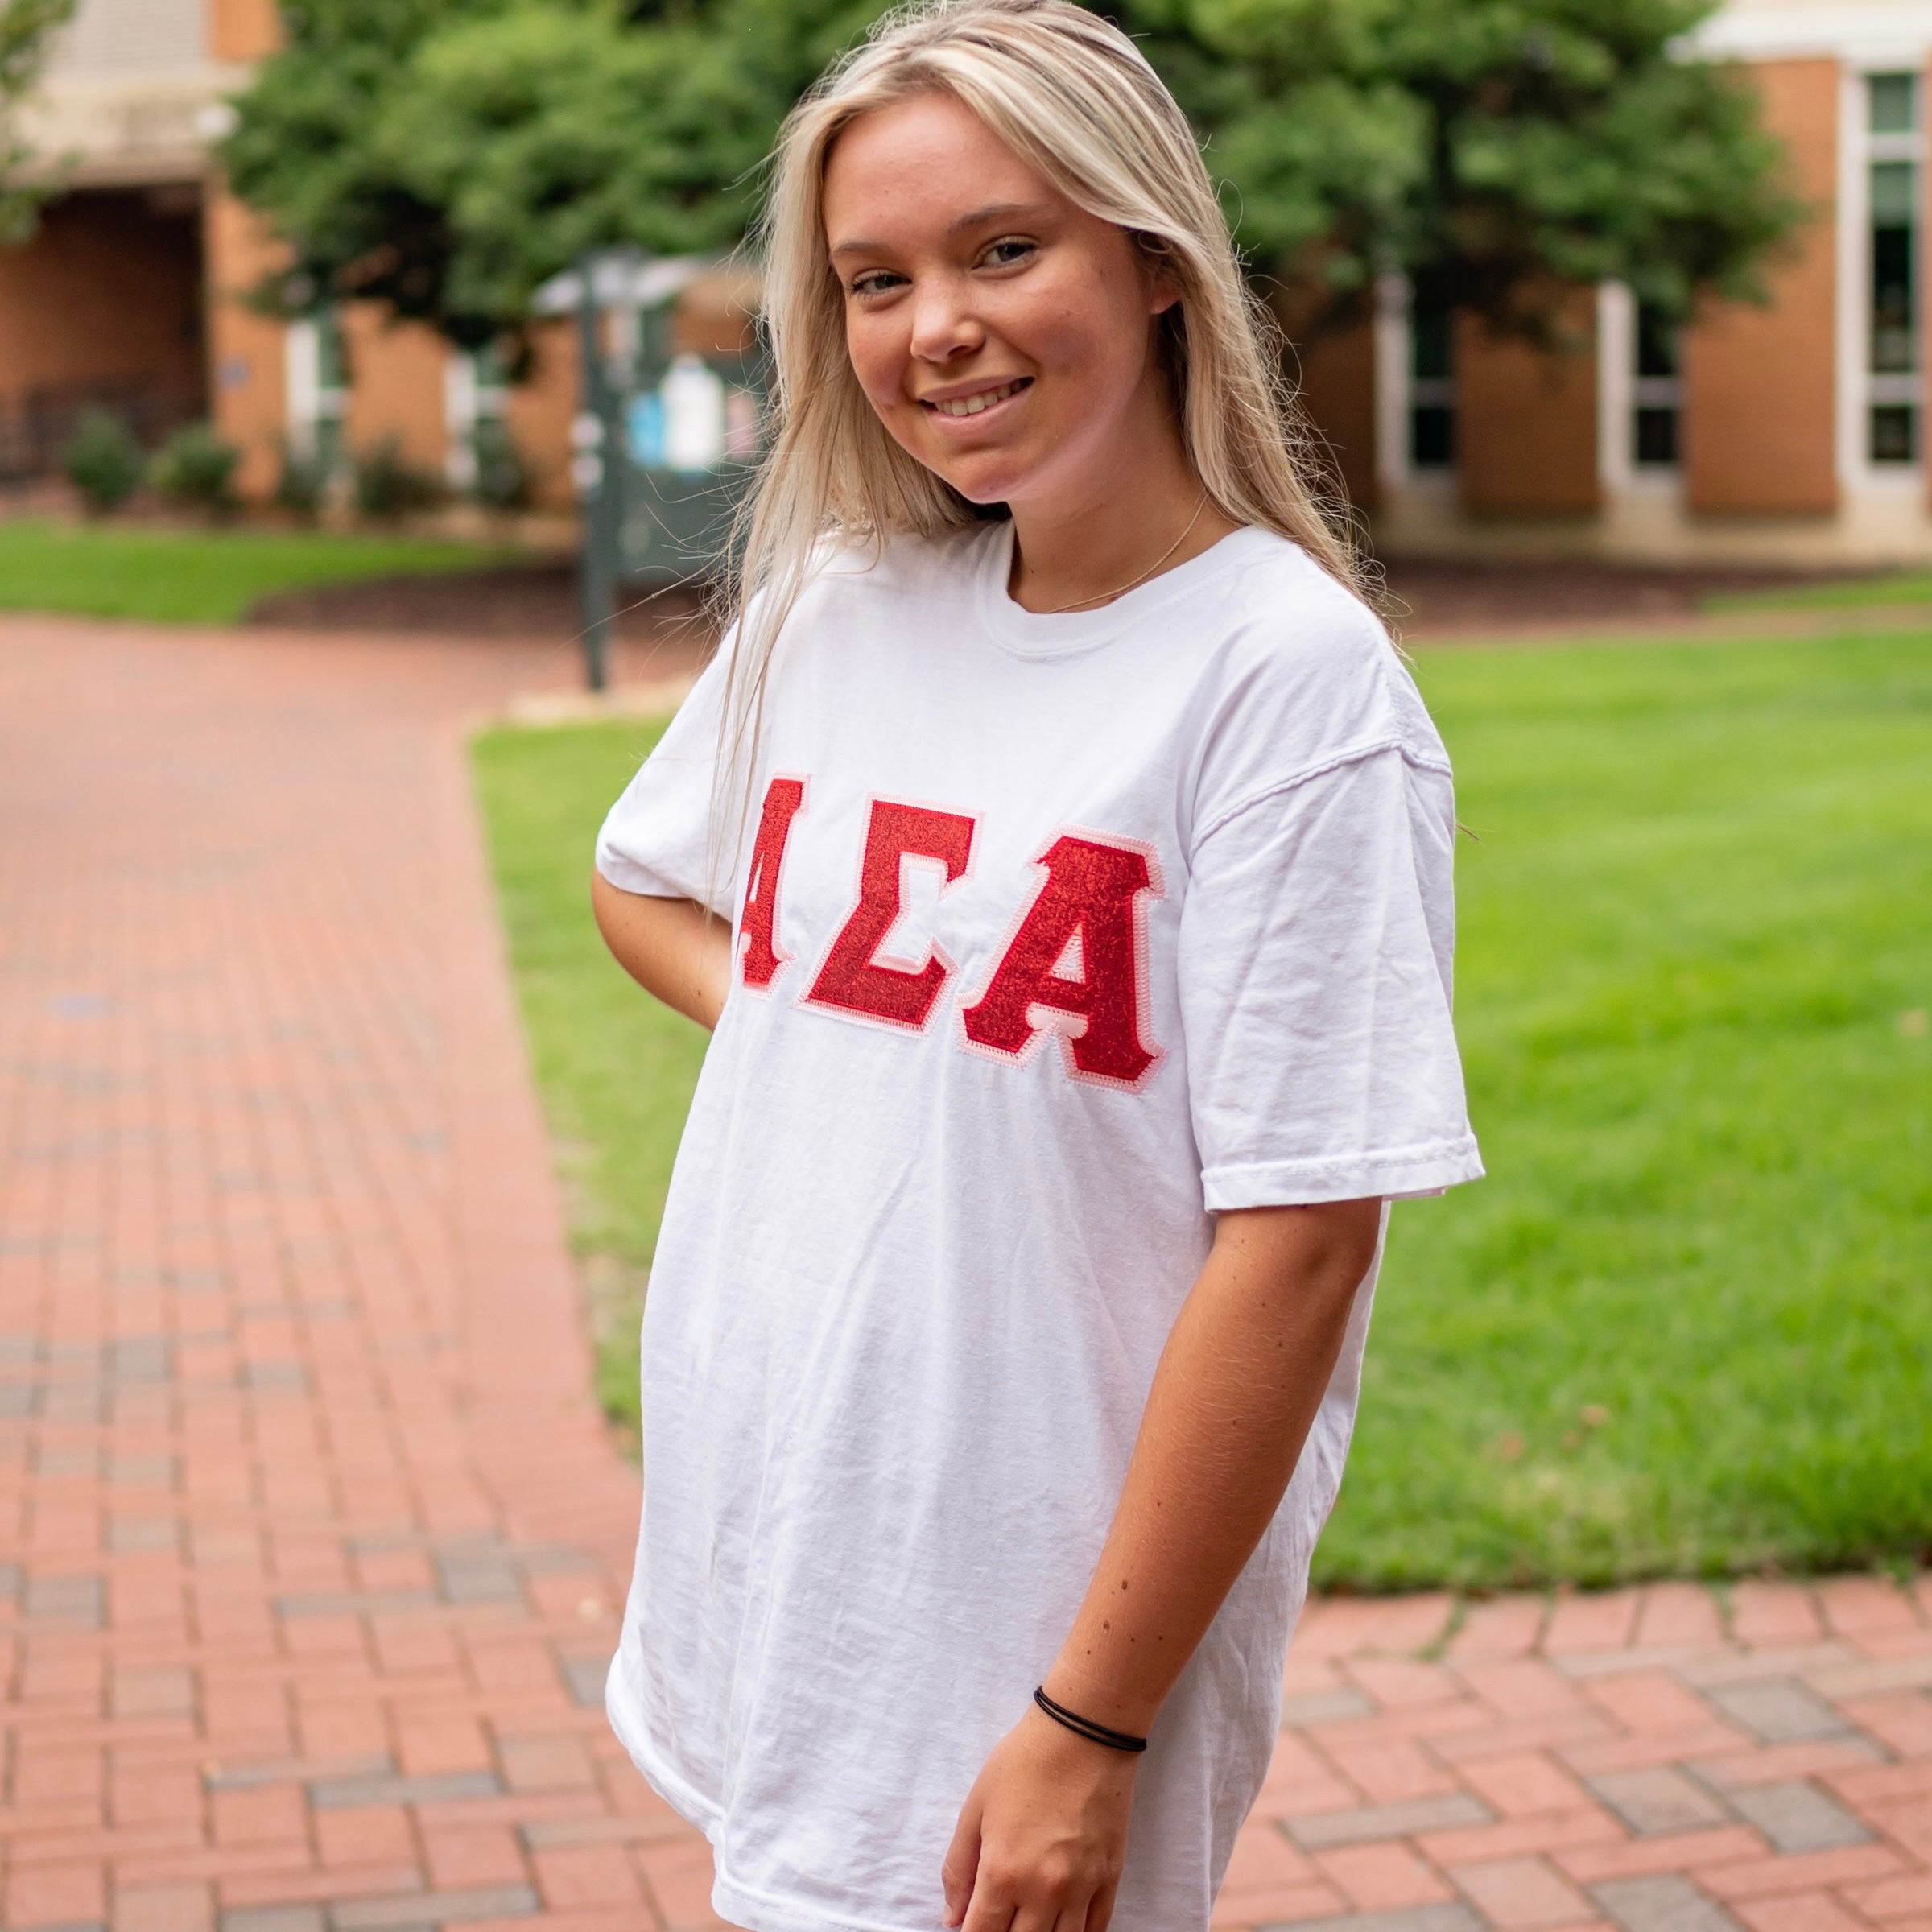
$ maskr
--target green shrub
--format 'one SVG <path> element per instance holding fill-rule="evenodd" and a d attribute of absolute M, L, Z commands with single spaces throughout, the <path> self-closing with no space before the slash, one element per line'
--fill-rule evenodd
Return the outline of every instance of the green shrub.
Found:
<path fill-rule="evenodd" d="M 144 452 L 130 427 L 118 413 L 104 407 L 85 411 L 62 456 L 65 475 L 82 493 L 91 514 L 103 514 L 126 502 L 140 485 L 145 467 Z"/>
<path fill-rule="evenodd" d="M 411 510 L 429 507 L 441 501 L 445 493 L 441 478 L 409 464 L 402 456 L 398 440 L 393 435 L 353 457 L 353 493 L 357 507 L 365 516 L 385 519 L 396 518 Z"/>
<path fill-rule="evenodd" d="M 229 510 L 237 503 L 232 481 L 242 452 L 204 423 L 181 427 L 170 436 L 154 457 L 148 470 L 148 481 L 159 496 L 177 503 L 217 511 Z"/>
<path fill-rule="evenodd" d="M 275 505 L 307 522 L 316 518 L 328 495 L 330 477 L 329 466 L 318 452 L 296 449 L 284 440 L 280 452 L 280 464 L 271 497 Z"/>
<path fill-rule="evenodd" d="M 478 503 L 493 510 L 510 511 L 524 508 L 530 500 L 531 481 L 530 469 L 506 425 L 500 419 L 485 418 L 477 422 L 470 438 L 476 469 L 470 493 Z"/>

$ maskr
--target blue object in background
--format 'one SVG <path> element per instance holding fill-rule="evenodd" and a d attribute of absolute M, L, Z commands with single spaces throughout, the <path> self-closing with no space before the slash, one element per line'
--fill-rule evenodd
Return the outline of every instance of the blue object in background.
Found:
<path fill-rule="evenodd" d="M 629 399 L 626 411 L 626 436 L 630 460 L 640 468 L 654 469 L 664 466 L 667 455 L 666 419 L 663 398 L 655 389 L 635 394 Z"/>

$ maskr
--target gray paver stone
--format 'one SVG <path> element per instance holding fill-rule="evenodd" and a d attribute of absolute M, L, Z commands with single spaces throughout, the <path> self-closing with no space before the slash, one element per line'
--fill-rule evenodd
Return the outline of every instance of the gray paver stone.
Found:
<path fill-rule="evenodd" d="M 1463 1902 L 1444 1902 L 1262 1926 L 1258 1932 L 1484 1932 L 1484 1921 Z"/>
<path fill-rule="evenodd" d="M 1495 1822 L 1493 1812 L 1473 1794 L 1460 1792 L 1432 1798 L 1317 1814 L 1290 1821 L 1288 1829 L 1295 1843 L 1304 1849 L 1323 1848 Z"/>
<path fill-rule="evenodd" d="M 537 1893 L 530 1886 L 513 1885 L 442 1893 L 416 1893 L 347 1901 L 331 1905 L 328 1915 L 332 1932 L 405 1932 L 405 1929 L 440 1926 L 448 1922 L 533 1914 L 540 1909 Z"/>
<path fill-rule="evenodd" d="M 1590 1789 L 1639 1835 L 1655 1835 L 1695 1829 L 1725 1823 L 1728 1814 L 1711 1794 L 1680 1771 L 1667 1767 L 1600 1774 L 1585 1780 Z"/>
<path fill-rule="evenodd" d="M 1282 1724 L 1302 1726 L 1374 1715 L 1376 1707 L 1371 1700 L 1360 1692 L 1344 1686 L 1304 1693 L 1283 1699 Z"/>
<path fill-rule="evenodd" d="M 503 1557 L 489 1554 L 464 1558 L 439 1557 L 436 1560 L 442 1593 L 449 1602 L 514 1600 L 522 1596 L 522 1582 L 514 1567 Z"/>
<path fill-rule="evenodd" d="M 1588 1889 L 1594 1901 L 1624 1932 L 1744 1932 L 1736 1918 L 1679 1875 L 1670 1874 L 1608 1880 Z"/>
<path fill-rule="evenodd" d="M 1727 1715 L 1769 1744 L 1846 1735 L 1850 1728 L 1827 1703 L 1804 1685 L 1790 1678 L 1771 1678 L 1734 1684 L 1707 1686 L 1703 1695 Z"/>
<path fill-rule="evenodd" d="M 324 1915 L 320 1907 L 307 1905 L 285 1905 L 231 1910 L 221 1914 L 220 1932 L 324 1932 Z"/>
<path fill-rule="evenodd" d="M 363 1806 L 428 1803 L 499 1795 L 504 1788 L 495 1772 L 482 1771 L 404 1777 L 347 1777 L 317 1780 L 308 1785 L 310 1802 L 316 1809 L 342 1809 Z"/>
<path fill-rule="evenodd" d="M 1731 1794 L 1731 1802 L 1738 1814 L 1761 1832 L 1782 1853 L 1789 1855 L 1825 1850 L 1869 1842 L 1875 1835 L 1838 1801 L 1806 1781 L 1793 1781 L 1742 1789 Z"/>
<path fill-rule="evenodd" d="M 562 1670 L 575 1703 L 585 1708 L 601 1708 L 604 1704 L 610 1660 L 601 1657 L 576 1657 L 562 1659 Z"/>

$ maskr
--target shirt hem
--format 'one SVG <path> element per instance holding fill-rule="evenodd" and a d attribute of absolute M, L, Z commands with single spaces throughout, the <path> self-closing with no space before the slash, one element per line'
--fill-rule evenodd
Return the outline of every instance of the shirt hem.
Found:
<path fill-rule="evenodd" d="M 649 1736 L 634 1723 L 614 1690 L 624 1666 L 621 1654 L 613 1662 L 606 1696 L 606 1715 L 617 1737 L 646 1782 L 682 1818 L 703 1832 L 712 1851 L 714 1879 L 710 1902 L 714 1913 L 747 1932 L 930 1932 L 930 1927 L 860 1918 L 846 1912 L 832 1918 L 818 1909 L 755 1890 L 733 1879 L 724 1868 L 717 1843 L 724 1817 L 720 1809 L 665 1764 Z"/>
<path fill-rule="evenodd" d="M 1203 1172 L 1203 1203 L 1211 1212 L 1269 1206 L 1312 1204 L 1377 1196 L 1396 1199 L 1439 1193 L 1448 1187 L 1483 1178 L 1484 1171 L 1474 1137 L 1466 1134 L 1454 1141 L 1351 1157 L 1317 1158 L 1215 1167 Z"/>
<path fill-rule="evenodd" d="M 836 1918 L 811 1907 L 801 1906 L 742 1886 L 719 1871 L 715 1879 L 712 1897 L 712 1911 L 747 1932 L 931 1932 L 931 1922 L 919 1926 L 861 1918 L 842 1912 Z"/>

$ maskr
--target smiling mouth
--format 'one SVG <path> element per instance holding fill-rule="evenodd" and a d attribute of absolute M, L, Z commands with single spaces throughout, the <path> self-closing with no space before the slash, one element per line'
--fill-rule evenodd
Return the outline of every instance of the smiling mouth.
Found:
<path fill-rule="evenodd" d="M 985 409 L 1015 394 L 1030 385 L 1032 378 L 1022 377 L 1003 384 L 968 396 L 927 402 L 925 406 L 947 417 L 960 418 L 982 413 Z"/>

